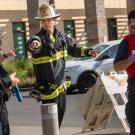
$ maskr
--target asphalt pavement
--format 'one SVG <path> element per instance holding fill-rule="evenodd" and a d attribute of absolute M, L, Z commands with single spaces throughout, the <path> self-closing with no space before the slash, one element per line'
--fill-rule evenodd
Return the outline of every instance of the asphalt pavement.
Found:
<path fill-rule="evenodd" d="M 23 94 L 24 100 L 22 103 L 18 103 L 15 98 L 16 97 L 12 97 L 10 101 L 8 103 L 9 116 L 11 131 L 11 135 L 42 135 L 42 128 L 40 111 L 40 107 L 41 103 L 35 103 L 37 102 L 33 99 L 29 97 L 27 92 L 24 92 Z M 118 118 L 115 112 L 113 114 L 112 119 L 107 129 L 104 129 L 90 132 L 89 129 L 87 132 L 83 133 L 82 132 L 83 127 L 85 123 L 85 122 L 80 113 L 77 107 L 77 104 L 81 97 L 81 94 L 75 94 L 73 95 L 68 95 L 67 102 L 67 108 L 66 112 L 62 125 L 60 132 L 60 135 L 120 135 L 124 134 L 126 135 L 123 127 L 122 126 L 121 122 Z"/>

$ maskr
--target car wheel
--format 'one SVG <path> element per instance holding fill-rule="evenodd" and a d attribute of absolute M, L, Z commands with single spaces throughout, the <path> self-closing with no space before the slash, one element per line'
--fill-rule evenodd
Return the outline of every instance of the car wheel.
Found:
<path fill-rule="evenodd" d="M 77 86 L 70 86 L 67 90 L 67 94 L 69 94 L 73 93 L 74 90 L 77 89 Z"/>
<path fill-rule="evenodd" d="M 97 76 L 95 74 L 88 72 L 83 73 L 79 78 L 78 81 L 78 88 L 80 92 L 85 92 L 96 83 Z"/>

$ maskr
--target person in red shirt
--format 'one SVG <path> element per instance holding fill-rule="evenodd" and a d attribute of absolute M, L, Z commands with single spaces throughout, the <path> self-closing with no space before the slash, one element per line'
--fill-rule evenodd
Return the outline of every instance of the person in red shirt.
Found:
<path fill-rule="evenodd" d="M 128 93 L 128 103 L 126 105 L 126 110 L 125 108 L 126 115 L 130 128 L 130 135 L 135 135 L 135 10 L 133 10 L 129 12 L 128 16 L 129 34 L 126 36 L 124 38 L 121 42 L 115 58 L 114 61 L 114 69 L 117 71 L 127 70 L 126 71 L 128 75 L 128 85 L 127 89 Z"/>

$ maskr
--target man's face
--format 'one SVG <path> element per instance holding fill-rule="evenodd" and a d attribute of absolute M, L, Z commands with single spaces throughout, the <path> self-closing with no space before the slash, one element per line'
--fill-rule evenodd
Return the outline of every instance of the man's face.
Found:
<path fill-rule="evenodd" d="M 130 34 L 131 34 L 135 35 L 135 19 L 130 19 L 129 22 L 129 28 Z"/>
<path fill-rule="evenodd" d="M 41 21 L 41 24 L 44 29 L 48 32 L 53 32 L 55 25 L 55 18 L 48 18 L 50 19 L 45 19 Z"/>

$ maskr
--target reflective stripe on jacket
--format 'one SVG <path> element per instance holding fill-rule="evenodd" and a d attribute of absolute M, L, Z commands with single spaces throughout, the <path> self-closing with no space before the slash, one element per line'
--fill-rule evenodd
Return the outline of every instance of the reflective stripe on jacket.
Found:
<path fill-rule="evenodd" d="M 46 56 L 38 58 L 32 58 L 33 64 L 39 64 L 48 63 L 58 60 L 58 59 L 67 57 L 67 50 L 63 50 L 65 51 L 56 52 L 58 53 L 54 54 L 50 57 L 51 56 Z"/>
<path fill-rule="evenodd" d="M 47 100 L 56 98 L 57 97 L 63 92 L 64 92 L 64 90 L 68 88 L 70 85 L 70 81 L 65 81 L 65 82 L 57 87 L 52 93 L 48 95 L 46 93 L 46 95 L 44 94 L 40 94 L 40 98 L 43 100 Z"/>

